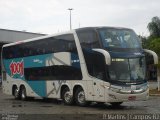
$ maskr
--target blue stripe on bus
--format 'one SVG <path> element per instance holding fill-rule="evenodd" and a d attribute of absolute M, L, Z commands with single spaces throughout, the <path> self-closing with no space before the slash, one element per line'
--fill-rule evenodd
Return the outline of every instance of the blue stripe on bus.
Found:
<path fill-rule="evenodd" d="M 44 54 L 46 55 L 41 55 L 26 57 L 24 59 L 24 64 L 25 68 L 38 67 L 42 67 L 46 65 L 45 61 L 46 63 L 46 58 L 47 58 L 53 55 L 54 54 Z"/>
<path fill-rule="evenodd" d="M 15 79 L 20 79 L 25 80 L 24 75 L 23 76 L 20 74 L 16 74 L 12 75 L 10 68 L 10 67 L 12 63 L 16 63 L 20 62 L 18 63 L 23 62 L 25 61 L 21 58 L 16 58 L 14 59 L 3 60 L 3 62 L 5 69 L 9 76 L 10 76 Z M 24 71 L 24 70 L 23 69 L 23 71 Z"/>
<path fill-rule="evenodd" d="M 48 59 L 52 59 L 53 58 L 54 60 L 54 54 L 52 53 L 53 54 L 48 54 L 42 55 L 32 56 L 20 58 L 8 59 L 6 60 L 5 58 L 3 61 L 5 68 L 5 69 L 9 76 L 11 76 L 13 79 L 18 80 L 20 79 L 26 81 L 26 82 L 32 89 L 35 93 L 41 97 L 45 97 L 46 95 L 46 81 L 44 80 L 39 80 L 35 81 L 29 80 L 25 80 L 25 76 L 23 75 L 22 77 L 20 74 L 16 74 L 12 75 L 11 74 L 10 66 L 13 62 L 16 63 L 23 61 L 24 62 L 24 66 L 23 66 L 24 68 L 41 67 L 46 66 L 46 62 Z M 72 53 L 71 56 L 72 67 L 74 67 L 80 69 L 80 62 L 79 58 L 77 54 Z"/>
<path fill-rule="evenodd" d="M 38 80 L 36 81 L 27 81 L 28 85 L 32 88 L 33 91 L 41 97 L 46 97 L 46 81 L 42 80 Z"/>

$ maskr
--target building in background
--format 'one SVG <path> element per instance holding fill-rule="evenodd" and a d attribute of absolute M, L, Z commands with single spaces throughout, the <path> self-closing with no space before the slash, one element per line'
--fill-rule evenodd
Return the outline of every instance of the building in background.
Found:
<path fill-rule="evenodd" d="M 32 38 L 47 35 L 45 34 L 35 33 L 23 31 L 19 31 L 4 29 L 0 29 L 0 42 L 3 43 L 1 42 L 6 43 L 14 42 L 18 41 Z"/>
<path fill-rule="evenodd" d="M 1 54 L 1 49 L 4 44 L 15 42 L 27 39 L 29 39 L 42 36 L 47 35 L 45 34 L 35 33 L 23 31 L 19 31 L 4 29 L 0 29 L 0 56 Z M 1 80 L 1 65 L 0 67 L 0 82 Z M 1 63 L 1 59 L 0 61 Z"/>

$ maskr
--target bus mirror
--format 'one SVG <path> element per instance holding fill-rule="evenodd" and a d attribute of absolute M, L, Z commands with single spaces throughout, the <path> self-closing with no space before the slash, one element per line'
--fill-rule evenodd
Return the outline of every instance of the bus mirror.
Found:
<path fill-rule="evenodd" d="M 110 52 L 105 51 L 107 50 L 99 49 L 92 49 L 92 50 L 100 53 L 104 55 L 106 64 L 109 65 L 111 64 L 111 57 L 109 53 Z"/>
<path fill-rule="evenodd" d="M 153 51 L 152 50 L 144 49 L 144 52 L 148 53 L 148 54 L 153 56 L 154 64 L 158 64 L 158 58 L 157 54 Z"/>

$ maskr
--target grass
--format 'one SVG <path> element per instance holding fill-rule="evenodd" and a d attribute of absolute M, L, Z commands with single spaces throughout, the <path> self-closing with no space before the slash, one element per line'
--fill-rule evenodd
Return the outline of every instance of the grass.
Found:
<path fill-rule="evenodd" d="M 149 94 L 159 94 L 160 96 L 160 91 L 157 90 L 159 89 L 151 89 L 150 91 L 149 89 Z"/>

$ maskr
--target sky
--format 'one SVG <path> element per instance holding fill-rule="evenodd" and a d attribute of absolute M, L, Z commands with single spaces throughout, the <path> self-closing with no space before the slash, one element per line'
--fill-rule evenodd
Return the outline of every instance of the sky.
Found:
<path fill-rule="evenodd" d="M 80 27 L 101 26 L 106 26 L 125 27 L 134 29 L 137 34 L 145 36 L 149 35 L 147 28 L 147 24 L 151 21 L 152 17 L 156 16 L 160 17 L 160 0 L 0 0 L 0 28 L 4 29 L 8 29 L 21 31 L 24 30 L 28 32 L 42 33 L 47 34 L 52 34 L 67 31 L 70 29 L 69 18 L 69 12 L 68 8 L 73 8 L 72 13 L 72 28 L 75 29 Z"/>

